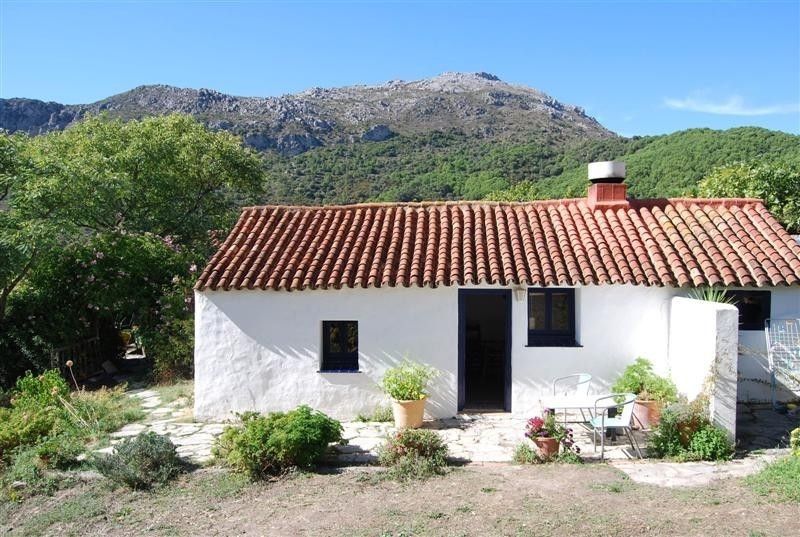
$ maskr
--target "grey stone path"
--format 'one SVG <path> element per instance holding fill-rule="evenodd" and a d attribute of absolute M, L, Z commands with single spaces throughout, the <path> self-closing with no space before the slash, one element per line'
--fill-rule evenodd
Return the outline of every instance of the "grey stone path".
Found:
<path fill-rule="evenodd" d="M 651 460 L 639 461 L 616 461 L 610 462 L 613 466 L 624 472 L 635 482 L 668 487 L 688 487 L 706 485 L 715 480 L 738 477 L 744 477 L 755 473 L 762 469 L 768 463 L 788 454 L 789 450 L 783 449 L 774 449 L 752 454 L 743 458 L 724 462 L 664 462 Z"/>
<path fill-rule="evenodd" d="M 472 415 L 462 414 L 457 417 L 425 422 L 424 428 L 438 431 L 447 444 L 450 454 L 454 459 L 475 462 L 511 462 L 516 445 L 527 441 L 524 435 L 526 420 L 512 417 L 506 414 L 489 414 Z M 388 434 L 397 431 L 390 423 L 369 423 L 349 422 L 344 424 L 344 437 L 348 443 L 334 448 L 338 454 L 337 460 L 344 462 L 369 462 L 375 459 L 377 447 L 382 444 Z M 585 459 L 600 459 L 600 445 L 594 452 L 590 433 L 580 425 L 570 424 L 573 429 L 574 438 Z M 610 459 L 627 459 L 631 457 L 632 451 L 627 441 L 620 438 L 613 444 L 606 447 L 605 458 Z M 639 444 L 644 450 L 644 436 L 640 433 L 636 433 Z"/>
<path fill-rule="evenodd" d="M 607 448 L 605 455 L 610 464 L 627 474 L 635 482 L 671 487 L 705 485 L 716 479 L 745 476 L 756 472 L 769 462 L 788 453 L 787 449 L 772 449 L 759 451 L 744 458 L 722 463 L 696 462 L 679 463 L 634 459 L 631 448 L 625 439 L 621 438 Z M 526 420 L 503 414 L 461 415 L 457 417 L 425 422 L 424 428 L 437 431 L 444 439 L 453 459 L 477 463 L 507 463 L 511 461 L 515 447 L 526 440 L 524 434 Z M 126 438 L 147 431 L 168 435 L 176 445 L 179 454 L 197 463 L 210 461 L 213 442 L 225 427 L 225 423 L 202 423 L 192 421 L 190 401 L 182 397 L 165 404 L 156 390 L 130 390 L 129 395 L 138 398 L 147 415 L 144 421 L 127 425 L 112 435 L 112 445 L 99 451 L 110 452 L 115 444 Z M 343 427 L 346 444 L 334 446 L 329 462 L 346 464 L 373 462 L 377 454 L 377 449 L 395 429 L 391 423 L 363 422 L 344 422 Z M 599 460 L 599 451 L 593 451 L 590 433 L 579 425 L 573 425 L 574 437 L 585 460 Z M 645 437 L 642 432 L 635 432 L 640 446 L 644 451 Z"/>
<path fill-rule="evenodd" d="M 177 448 L 178 455 L 198 463 L 203 463 L 211 459 L 211 448 L 216 437 L 223 431 L 225 424 L 219 423 L 198 423 L 191 420 L 191 402 L 185 398 L 180 398 L 168 403 L 163 403 L 157 390 L 129 390 L 128 395 L 139 399 L 142 407 L 146 414 L 146 418 L 142 422 L 128 424 L 118 431 L 111 434 L 112 439 L 110 447 L 99 450 L 99 452 L 111 452 L 114 445 L 127 437 L 135 436 L 142 432 L 150 431 L 160 434 L 168 435 Z"/>

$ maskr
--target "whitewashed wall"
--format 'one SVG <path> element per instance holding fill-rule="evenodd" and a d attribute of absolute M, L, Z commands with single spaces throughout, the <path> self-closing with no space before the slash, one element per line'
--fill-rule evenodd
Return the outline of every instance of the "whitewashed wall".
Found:
<path fill-rule="evenodd" d="M 554 378 L 575 373 L 590 373 L 593 377 L 590 393 L 607 394 L 620 372 L 637 357 L 644 357 L 652 361 L 659 372 L 668 373 L 667 357 L 669 301 L 677 293 L 675 289 L 624 285 L 606 285 L 576 288 L 576 331 L 579 347 L 527 347 L 527 297 L 514 301 L 513 312 L 514 320 L 512 344 L 512 412 L 527 415 L 540 412 L 540 396 L 551 394 L 551 382 Z"/>
<path fill-rule="evenodd" d="M 369 289 L 313 290 L 297 292 L 275 291 L 196 292 L 195 359 L 195 414 L 198 419 L 233 418 L 231 412 L 287 410 L 305 403 L 338 418 L 352 418 L 359 412 L 368 413 L 388 401 L 376 384 L 386 369 L 401 361 L 404 356 L 431 364 L 443 372 L 432 388 L 427 408 L 431 416 L 453 416 L 457 411 L 457 291 L 453 288 L 375 288 Z M 319 373 L 322 320 L 357 320 L 359 324 L 359 373 Z"/>
<path fill-rule="evenodd" d="M 740 351 L 738 368 L 739 374 L 738 400 L 742 402 L 767 402 L 771 401 L 770 392 L 770 377 L 766 346 L 766 338 L 763 330 L 755 331 L 739 331 L 739 338 Z M 771 318 L 800 318 L 800 287 L 781 287 L 771 289 Z M 778 400 L 785 401 L 795 400 L 799 395 L 783 389 L 778 389 Z"/>
<path fill-rule="evenodd" d="M 232 418 L 231 412 L 283 410 L 305 403 L 339 418 L 350 418 L 389 402 L 376 386 L 384 371 L 406 356 L 429 363 L 443 372 L 432 389 L 427 409 L 430 416 L 447 417 L 457 413 L 458 288 L 398 288 L 289 291 L 242 291 L 196 292 L 195 414 L 198 419 Z M 576 294 L 578 348 L 527 347 L 527 294 L 512 299 L 512 412 L 525 416 L 539 411 L 539 397 L 549 393 L 552 378 L 577 372 L 588 372 L 594 376 L 593 391 L 605 393 L 618 374 L 638 355 L 651 359 L 661 373 L 667 373 L 669 301 L 677 290 L 624 285 L 578 287 Z M 321 348 L 321 320 L 359 320 L 359 373 L 318 373 Z"/>
<path fill-rule="evenodd" d="M 680 297 L 672 298 L 670 312 L 669 361 L 671 376 L 679 391 L 691 401 L 704 392 L 709 396 L 709 416 L 714 423 L 727 431 L 730 440 L 734 441 L 736 437 L 737 377 L 738 347 L 738 311 L 735 306 Z"/>

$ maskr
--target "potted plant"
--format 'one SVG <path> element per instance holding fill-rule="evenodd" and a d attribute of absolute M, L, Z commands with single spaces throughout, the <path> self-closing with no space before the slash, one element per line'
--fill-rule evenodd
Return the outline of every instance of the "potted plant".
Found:
<path fill-rule="evenodd" d="M 427 395 L 427 383 L 438 375 L 438 371 L 431 367 L 404 359 L 400 365 L 387 370 L 381 381 L 381 387 L 393 400 L 392 408 L 395 426 L 399 428 L 417 428 L 422 425 L 424 413 L 424 407 Z"/>
<path fill-rule="evenodd" d="M 678 400 L 677 388 L 673 382 L 668 378 L 657 375 L 653 370 L 652 364 L 649 360 L 640 357 L 625 369 L 611 389 L 617 393 L 633 393 L 637 395 L 637 399 L 634 405 L 634 422 L 644 429 L 649 429 L 658 425 L 663 407 Z"/>
<path fill-rule="evenodd" d="M 560 447 L 563 445 L 566 450 L 573 450 L 576 454 L 580 452 L 579 448 L 574 445 L 572 430 L 564 427 L 557 422 L 553 413 L 549 412 L 545 412 L 544 417 L 536 417 L 529 419 L 527 423 L 525 436 L 531 440 L 536 447 L 540 458 L 544 460 L 550 460 L 558 456 Z"/>

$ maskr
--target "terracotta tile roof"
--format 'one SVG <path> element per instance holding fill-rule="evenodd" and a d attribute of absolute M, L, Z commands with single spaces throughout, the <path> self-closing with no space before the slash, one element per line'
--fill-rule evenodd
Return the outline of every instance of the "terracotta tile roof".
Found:
<path fill-rule="evenodd" d="M 658 286 L 763 286 L 800 284 L 800 247 L 757 199 L 704 200 L 698 199 L 633 200 L 620 206 L 591 209 L 585 199 L 517 203 L 449 202 L 356 205 L 329 207 L 266 206 L 244 208 L 235 227 L 199 277 L 196 289 L 305 289 L 353 287 L 467 285 L 472 284 L 574 285 L 623 283 Z"/>

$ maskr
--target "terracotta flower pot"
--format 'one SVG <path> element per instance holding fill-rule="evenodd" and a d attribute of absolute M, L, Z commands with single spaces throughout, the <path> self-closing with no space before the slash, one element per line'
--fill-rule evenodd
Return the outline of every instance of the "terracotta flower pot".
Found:
<path fill-rule="evenodd" d="M 549 438 L 535 437 L 531 439 L 537 449 L 539 454 L 543 459 L 548 460 L 553 458 L 558 455 L 559 449 L 559 441 L 555 438 Z"/>
<path fill-rule="evenodd" d="M 393 401 L 392 406 L 395 427 L 400 428 L 418 428 L 423 424 L 424 408 L 426 398 L 418 400 Z"/>
<path fill-rule="evenodd" d="M 635 427 L 639 427 L 648 430 L 657 426 L 660 420 L 662 408 L 662 404 L 660 402 L 652 400 L 636 400 L 634 404 L 634 408 L 633 412 L 634 418 L 633 422 Z"/>

